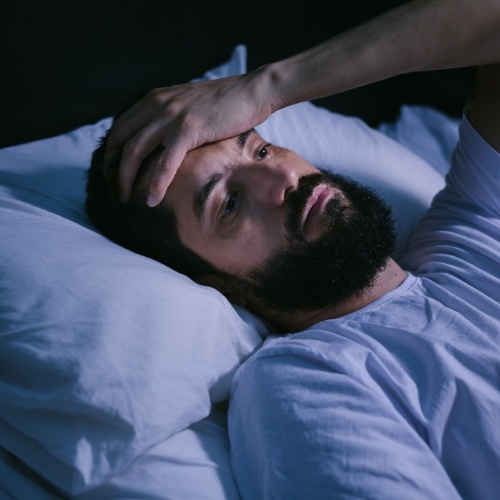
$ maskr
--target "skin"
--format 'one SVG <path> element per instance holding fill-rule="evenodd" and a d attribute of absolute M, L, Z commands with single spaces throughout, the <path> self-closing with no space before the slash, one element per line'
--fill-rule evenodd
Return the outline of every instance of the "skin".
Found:
<path fill-rule="evenodd" d="M 319 171 L 292 151 L 269 144 L 254 131 L 247 136 L 245 146 L 241 148 L 241 138 L 236 137 L 201 147 L 187 154 L 162 203 L 174 208 L 178 223 L 179 236 L 183 243 L 218 268 L 227 272 L 244 276 L 251 270 L 287 244 L 285 225 L 287 210 L 287 198 L 297 187 L 300 177 Z M 303 312 L 284 316 L 270 309 L 257 297 L 243 295 L 228 282 L 212 277 L 200 280 L 205 284 L 213 286 L 223 293 L 233 302 L 247 307 L 265 318 L 282 331 L 297 331 L 324 319 L 341 316 L 365 306 L 399 285 L 406 277 L 406 273 L 390 258 L 387 267 L 380 272 L 374 286 L 360 296 L 332 309 Z M 329 187 L 317 189 L 321 195 L 316 202 L 313 194 L 306 210 L 309 216 L 303 215 L 306 238 L 313 240 L 322 234 L 321 215 L 328 199 L 333 196 L 343 196 L 339 190 Z M 212 191 L 201 214 L 197 213 L 193 199 L 213 175 L 224 174 Z M 147 169 L 153 168 L 160 151 L 148 159 Z"/>

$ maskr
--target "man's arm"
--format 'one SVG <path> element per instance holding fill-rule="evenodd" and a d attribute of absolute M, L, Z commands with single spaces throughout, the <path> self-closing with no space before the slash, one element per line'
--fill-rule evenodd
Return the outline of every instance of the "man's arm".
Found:
<path fill-rule="evenodd" d="M 400 74 L 419 71 L 487 64 L 500 63 L 500 0 L 416 0 L 387 12 L 359 26 L 301 53 L 266 67 L 272 78 L 271 86 L 274 105 L 280 108 L 305 100 L 309 100 L 341 92 Z"/>
<path fill-rule="evenodd" d="M 165 148 L 151 177 L 148 202 L 152 207 L 160 202 L 182 161 L 186 152 L 205 143 L 224 139 L 246 131 L 264 121 L 272 112 L 295 103 L 334 94 L 403 73 L 461 66 L 499 63 L 500 33 L 500 0 L 416 0 L 386 13 L 362 25 L 295 56 L 263 67 L 247 75 L 215 81 L 157 89 L 117 120 L 112 129 L 109 145 L 125 144 L 117 180 L 124 200 L 129 198 L 133 183 L 143 159 L 161 143 Z"/>
<path fill-rule="evenodd" d="M 328 361 L 308 349 L 303 341 L 303 349 L 291 348 L 287 356 L 266 356 L 250 362 L 233 385 L 229 414 L 228 427 L 231 444 L 231 463 L 242 498 L 345 499 L 375 498 L 386 499 L 459 499 L 456 488 L 436 456 L 404 415 L 401 406 L 383 395 L 380 387 L 365 385 L 351 376 L 335 371 Z M 365 379 L 364 370 L 361 366 L 359 379 Z"/>
<path fill-rule="evenodd" d="M 500 64 L 479 67 L 465 109 L 465 113 L 473 126 L 493 148 L 500 152 Z"/>

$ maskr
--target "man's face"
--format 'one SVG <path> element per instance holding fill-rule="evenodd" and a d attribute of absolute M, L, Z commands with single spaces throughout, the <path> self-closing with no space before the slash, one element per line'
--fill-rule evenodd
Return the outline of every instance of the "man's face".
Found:
<path fill-rule="evenodd" d="M 233 273 L 244 273 L 265 261 L 269 256 L 286 245 L 287 233 L 285 222 L 289 208 L 287 204 L 289 195 L 296 190 L 300 177 L 319 171 L 292 151 L 270 145 L 253 130 L 237 137 L 202 147 L 188 153 L 164 200 L 173 209 L 177 217 L 179 237 L 183 243 L 218 268 Z M 321 230 L 319 223 L 321 216 L 320 210 L 336 190 L 326 185 L 319 204 L 304 227 L 309 238 L 317 237 Z"/>
<path fill-rule="evenodd" d="M 291 151 L 269 144 L 253 130 L 237 137 L 202 147 L 188 153 L 163 202 L 173 208 L 178 222 L 179 237 L 184 244 L 217 268 L 234 276 L 237 284 L 259 297 L 272 307 L 282 311 L 316 309 L 337 303 L 370 284 L 393 250 L 394 240 L 381 246 L 379 241 L 391 235 L 392 228 L 389 211 L 381 201 L 370 192 L 340 177 L 322 172 Z"/>

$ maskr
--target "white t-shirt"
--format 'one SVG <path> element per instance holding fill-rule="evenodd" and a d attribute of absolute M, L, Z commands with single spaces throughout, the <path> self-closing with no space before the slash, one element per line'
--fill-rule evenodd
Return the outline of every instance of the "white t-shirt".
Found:
<path fill-rule="evenodd" d="M 341 318 L 325 321 L 297 334 L 270 337 L 262 349 L 242 366 L 234 380 L 229 416 L 232 465 L 243 498 L 324 499 L 361 498 L 410 499 L 499 498 L 500 482 L 500 156 L 464 119 L 460 128 L 460 138 L 445 189 L 436 197 L 430 210 L 418 227 L 401 265 L 411 273 L 400 287 L 359 311 Z"/>

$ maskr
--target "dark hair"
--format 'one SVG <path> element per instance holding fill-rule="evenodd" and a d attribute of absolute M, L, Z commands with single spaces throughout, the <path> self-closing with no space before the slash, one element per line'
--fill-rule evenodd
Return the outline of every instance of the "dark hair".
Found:
<path fill-rule="evenodd" d="M 92 222 L 104 235 L 127 249 L 158 261 L 194 279 L 198 277 L 220 273 L 217 269 L 183 244 L 178 236 L 176 216 L 172 208 L 163 204 L 154 208 L 148 207 L 145 202 L 145 196 L 140 193 L 134 195 L 131 201 L 124 203 L 120 201 L 116 185 L 116 178 L 122 152 L 122 147 L 106 150 L 110 130 L 101 138 L 92 156 L 90 167 L 87 172 L 87 185 L 86 210 Z M 125 110 L 140 99 L 146 92 L 134 95 L 114 118 L 119 117 Z"/>

